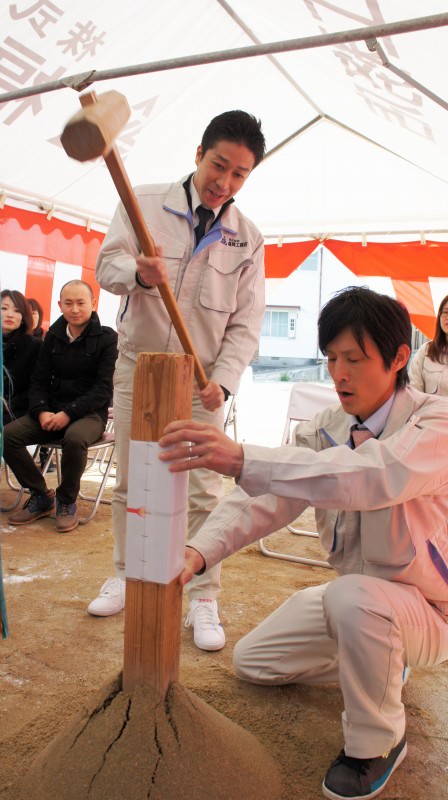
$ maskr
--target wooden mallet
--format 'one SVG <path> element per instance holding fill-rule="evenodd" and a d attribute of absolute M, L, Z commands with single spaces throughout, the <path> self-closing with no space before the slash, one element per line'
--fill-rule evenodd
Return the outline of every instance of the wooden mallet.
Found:
<path fill-rule="evenodd" d="M 156 250 L 154 242 L 149 232 L 120 156 L 114 145 L 114 140 L 129 118 L 131 112 L 125 96 L 115 91 L 109 91 L 97 97 L 95 92 L 89 92 L 80 96 L 81 110 L 68 121 L 60 137 L 63 148 L 69 156 L 81 162 L 93 160 L 101 156 L 103 157 L 132 225 L 143 254 L 147 256 L 156 256 Z M 185 353 L 193 355 L 195 377 L 199 388 L 206 388 L 207 379 L 181 315 L 170 285 L 166 282 L 157 286 Z"/>

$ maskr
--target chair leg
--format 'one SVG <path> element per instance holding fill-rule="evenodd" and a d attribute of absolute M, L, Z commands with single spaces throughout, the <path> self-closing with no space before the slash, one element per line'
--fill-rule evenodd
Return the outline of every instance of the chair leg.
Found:
<path fill-rule="evenodd" d="M 9 512 L 14 510 L 20 503 L 22 499 L 24 492 L 24 488 L 20 486 L 15 484 L 12 479 L 12 474 L 7 464 L 5 462 L 4 466 L 5 474 L 5 478 L 7 485 L 18 494 L 12 504 L 5 506 L 0 507 L 0 512 Z"/>
<path fill-rule="evenodd" d="M 287 529 L 293 534 L 307 536 L 313 538 L 319 538 L 319 534 L 316 532 L 294 527 L 293 525 L 286 525 Z"/>
<path fill-rule="evenodd" d="M 47 451 L 47 455 L 44 462 L 42 466 L 41 472 L 44 477 L 48 472 L 49 467 L 52 461 L 54 455 L 57 462 L 57 452 L 55 448 L 50 445 L 46 447 Z M 37 456 L 40 451 L 40 446 L 36 454 Z"/>
<path fill-rule="evenodd" d="M 102 454 L 100 458 L 98 460 L 98 469 L 100 473 L 104 474 L 108 466 L 108 457 L 107 459 L 108 453 L 106 449 Z"/>
<path fill-rule="evenodd" d="M 22 499 L 24 493 L 24 489 L 21 487 L 17 492 L 17 496 L 13 503 L 9 505 L 0 507 L 0 512 L 10 512 L 16 509 L 17 507 L 20 503 Z"/>
<path fill-rule="evenodd" d="M 95 496 L 86 494 L 80 490 L 78 498 L 93 503 L 90 513 L 84 516 L 79 517 L 80 524 L 85 524 L 93 518 L 101 502 L 110 506 L 111 500 L 102 498 L 111 470 L 114 465 L 115 444 L 113 440 L 108 442 L 106 446 L 97 447 L 93 457 L 92 461 L 86 468 L 83 475 L 91 471 L 93 465 L 96 465 L 99 471 L 102 476 L 98 491 Z M 49 452 L 42 470 L 42 474 L 45 475 L 52 458 L 54 457 L 56 468 L 58 486 L 61 482 L 61 449 L 60 445 L 48 444 Z M 3 510 L 12 510 L 15 506 Z"/>
<path fill-rule="evenodd" d="M 266 556 L 283 560 L 299 563 L 310 566 L 315 566 L 333 569 L 327 561 L 305 557 L 296 556 L 291 554 L 279 553 L 266 547 L 263 538 L 258 540 L 258 547 L 262 554 Z"/>
<path fill-rule="evenodd" d="M 115 446 L 111 445 L 111 453 L 98 490 L 96 497 L 79 492 L 79 498 L 93 503 L 92 509 L 88 515 L 79 518 L 79 524 L 85 524 L 93 518 L 98 508 L 100 503 L 110 505 L 112 500 L 106 499 L 102 499 L 102 496 L 106 487 L 108 478 L 113 465 L 113 457 L 115 449 Z"/>
<path fill-rule="evenodd" d="M 230 405 L 228 409 L 224 424 L 224 432 L 226 433 L 231 426 L 233 429 L 233 435 L 234 441 L 238 441 L 237 434 L 237 414 L 236 397 L 234 396 L 231 401 Z"/>

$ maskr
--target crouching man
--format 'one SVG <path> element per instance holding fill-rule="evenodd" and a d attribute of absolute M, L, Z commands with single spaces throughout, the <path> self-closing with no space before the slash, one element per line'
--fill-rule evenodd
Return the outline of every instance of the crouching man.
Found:
<path fill-rule="evenodd" d="M 379 794 L 406 755 L 405 713 L 401 689 L 409 667 L 436 665 L 448 658 L 448 477 L 445 459 L 448 451 L 448 399 L 423 394 L 408 386 L 407 365 L 410 353 L 411 325 L 407 310 L 395 300 L 364 288 L 350 288 L 333 297 L 321 311 L 318 325 L 320 350 L 328 357 L 328 367 L 341 403 L 296 426 L 295 446 L 272 448 L 238 444 L 211 426 L 191 421 L 177 421 L 168 425 L 159 444 L 165 449 L 160 456 L 174 472 L 202 466 L 236 478 L 239 486 L 217 507 L 199 533 L 188 542 L 182 584 L 237 550 L 295 520 L 307 506 L 314 506 L 321 540 L 338 575 L 332 582 L 298 591 L 236 645 L 233 662 L 239 678 L 263 685 L 302 683 L 319 685 L 338 680 L 344 700 L 342 723 L 345 745 L 324 776 L 322 793 L 329 798 L 372 798 Z"/>

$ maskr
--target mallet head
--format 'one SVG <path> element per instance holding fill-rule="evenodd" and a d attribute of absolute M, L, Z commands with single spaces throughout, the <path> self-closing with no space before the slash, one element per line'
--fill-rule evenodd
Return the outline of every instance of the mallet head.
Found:
<path fill-rule="evenodd" d="M 97 96 L 93 91 L 80 96 L 80 100 L 82 107 L 67 123 L 60 137 L 63 148 L 70 157 L 82 162 L 95 159 L 106 154 L 113 147 L 115 138 L 129 119 L 131 112 L 125 96 L 115 91 L 110 91 Z"/>

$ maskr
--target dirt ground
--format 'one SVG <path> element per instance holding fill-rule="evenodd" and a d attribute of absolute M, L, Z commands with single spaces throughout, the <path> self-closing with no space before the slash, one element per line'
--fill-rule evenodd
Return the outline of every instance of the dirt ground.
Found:
<path fill-rule="evenodd" d="M 14 528 L 7 525 L 7 514 L 2 514 L 0 527 L 4 580 L 10 631 L 9 638 L 0 642 L 0 800 L 14 800 L 13 782 L 27 769 L 35 756 L 67 725 L 71 718 L 90 704 L 104 684 L 120 672 L 122 664 L 124 614 L 104 619 L 90 617 L 85 609 L 111 571 L 112 545 L 110 506 L 103 505 L 92 522 L 67 535 L 55 534 L 53 520 L 46 518 L 27 528 Z M 256 736 L 278 763 L 283 777 L 283 800 L 314 800 L 321 797 L 321 781 L 328 765 L 341 747 L 341 696 L 338 687 L 313 688 L 296 686 L 269 689 L 242 683 L 235 678 L 232 669 L 233 644 L 295 590 L 331 579 L 332 571 L 263 556 L 255 544 L 228 559 L 223 570 L 223 590 L 219 606 L 227 637 L 226 647 L 219 653 L 204 653 L 193 647 L 191 630 L 183 629 L 180 682 L 212 707 Z M 407 709 L 409 753 L 405 763 L 393 777 L 382 795 L 386 800 L 442 800 L 448 797 L 448 662 L 435 670 L 414 670 L 403 694 Z M 284 530 L 269 539 L 270 546 L 320 556 L 312 539 L 304 543 Z M 12 502 L 15 493 L 6 486 L 3 474 L 0 499 L 2 507 Z M 312 515 L 302 517 L 305 526 L 313 527 Z M 190 800 L 215 800 L 207 795 Z"/>

